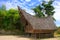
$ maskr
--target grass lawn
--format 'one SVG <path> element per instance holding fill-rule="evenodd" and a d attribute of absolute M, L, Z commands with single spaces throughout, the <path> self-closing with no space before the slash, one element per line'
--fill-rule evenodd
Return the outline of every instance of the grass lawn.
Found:
<path fill-rule="evenodd" d="M 60 37 L 60 34 L 55 34 L 54 36 L 56 37 Z"/>

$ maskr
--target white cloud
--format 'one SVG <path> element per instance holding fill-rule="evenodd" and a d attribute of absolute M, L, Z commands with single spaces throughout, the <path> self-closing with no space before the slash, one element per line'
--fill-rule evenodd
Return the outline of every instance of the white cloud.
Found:
<path fill-rule="evenodd" d="M 53 5 L 55 8 L 54 12 L 55 11 L 54 17 L 56 20 L 60 20 L 60 3 L 57 1 L 53 2 L 58 4 L 57 5 L 53 4 Z"/>
<path fill-rule="evenodd" d="M 25 0 L 26 2 L 30 2 L 32 0 Z"/>
<path fill-rule="evenodd" d="M 14 0 L 10 1 L 12 2 L 9 1 L 5 2 L 5 3 L 7 10 L 11 8 L 15 8 L 14 9 L 18 7 L 16 6 L 19 6 L 23 8 L 25 8 L 26 2 L 24 2 L 22 3 L 17 0 L 12 1 Z"/>
<path fill-rule="evenodd" d="M 49 2 L 51 0 L 46 0 L 44 1 Z"/>
<path fill-rule="evenodd" d="M 10 9 L 11 6 L 12 8 L 12 4 L 9 2 L 8 2 L 5 4 L 7 9 Z"/>
<path fill-rule="evenodd" d="M 38 0 L 40 1 L 42 0 Z"/>
<path fill-rule="evenodd" d="M 32 14 L 30 15 L 35 15 L 33 14 L 34 12 L 32 10 L 27 8 L 26 3 L 27 2 L 20 3 L 20 2 L 16 0 L 14 1 L 12 0 L 12 2 L 9 1 L 5 3 L 5 4 L 7 8 L 7 10 L 11 8 L 15 8 L 13 9 L 17 8 L 17 5 L 21 7 L 23 9 L 27 11 L 25 12 Z M 26 1 L 27 1 L 28 0 L 26 0 Z M 32 3 L 32 5 L 33 5 L 33 4 Z"/>
<path fill-rule="evenodd" d="M 37 3 L 35 2 L 28 5 L 31 6 Z"/>
<path fill-rule="evenodd" d="M 56 20 L 60 20 L 60 9 L 55 9 L 55 12 L 54 17 Z"/>
<path fill-rule="evenodd" d="M 13 9 L 17 8 L 17 5 L 15 3 L 9 1 L 5 3 L 7 10 L 11 8 L 15 8 Z"/>
<path fill-rule="evenodd" d="M 23 1 L 25 0 L 20 0 Z"/>
<path fill-rule="evenodd" d="M 29 9 L 26 9 L 26 12 L 32 15 L 34 15 L 35 14 L 33 10 Z"/>
<path fill-rule="evenodd" d="M 57 9 L 58 8 L 59 10 L 60 6 L 60 2 L 56 1 L 54 1 L 53 6 Z"/>

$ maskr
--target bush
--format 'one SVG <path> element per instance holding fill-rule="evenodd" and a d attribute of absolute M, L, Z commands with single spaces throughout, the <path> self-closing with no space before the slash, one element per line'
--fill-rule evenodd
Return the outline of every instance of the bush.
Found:
<path fill-rule="evenodd" d="M 12 9 L 6 10 L 5 6 L 4 8 L 2 8 L 4 7 L 0 8 L 0 30 L 2 30 L 2 29 L 7 31 L 8 29 L 8 31 L 19 30 L 21 33 L 21 35 L 24 31 L 23 27 L 24 27 L 22 23 L 21 25 L 20 18 L 18 11 L 19 10 Z"/>
<path fill-rule="evenodd" d="M 18 12 L 18 10 L 12 9 L 6 10 L 6 9 L 3 5 L 0 9 L 0 29 L 11 30 L 17 29 L 16 28 L 15 24 L 17 24 L 17 22 L 18 22 L 20 18 Z"/>
<path fill-rule="evenodd" d="M 60 27 L 58 27 L 56 31 L 57 34 L 60 34 Z"/>

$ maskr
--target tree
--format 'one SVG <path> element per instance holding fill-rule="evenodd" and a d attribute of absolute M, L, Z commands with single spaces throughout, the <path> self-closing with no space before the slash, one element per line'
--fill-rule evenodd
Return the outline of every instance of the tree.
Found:
<path fill-rule="evenodd" d="M 0 29 L 4 28 L 4 20 L 7 13 L 6 14 L 6 9 L 5 5 L 1 5 L 3 6 L 0 8 Z"/>
<path fill-rule="evenodd" d="M 57 29 L 55 33 L 60 34 L 60 26 L 58 27 L 57 28 Z"/>
<path fill-rule="evenodd" d="M 45 4 L 44 0 L 42 4 L 42 6 L 45 8 L 43 8 L 46 12 L 44 13 L 48 15 L 48 16 L 52 15 L 52 17 L 55 12 L 56 11 L 52 11 L 54 10 L 54 6 L 53 8 L 52 3 L 55 1 L 51 0 L 47 3 L 49 4 Z"/>
<path fill-rule="evenodd" d="M 13 9 L 9 9 L 8 11 L 7 9 L 7 15 L 5 19 L 5 23 L 7 24 L 6 27 L 7 30 L 12 30 L 16 29 L 16 25 L 15 25 L 17 22 L 19 18 L 18 10 Z"/>
<path fill-rule="evenodd" d="M 0 29 L 11 30 L 13 30 L 17 28 L 15 27 L 19 27 L 21 26 L 16 26 L 16 25 L 20 25 L 18 21 L 19 21 L 20 17 L 19 16 L 18 10 L 14 9 L 12 9 L 6 10 L 6 9 L 5 5 L 2 5 L 1 9 L 0 7 Z M 17 24 L 17 23 L 18 23 L 19 24 Z"/>
<path fill-rule="evenodd" d="M 43 17 L 44 15 L 42 11 L 42 7 L 39 5 L 37 6 L 35 7 L 37 8 L 33 8 L 34 11 L 36 15 L 34 16 L 39 17 Z"/>
<path fill-rule="evenodd" d="M 53 12 L 54 8 L 52 5 L 53 1 L 51 0 L 47 3 L 44 1 L 43 0 L 42 4 L 37 6 L 38 7 L 33 8 L 34 11 L 38 17 L 45 17 L 45 15 L 46 13 L 48 17 L 49 16 L 52 15 L 53 17 L 54 11 Z"/>
<path fill-rule="evenodd" d="M 6 9 L 6 5 L 5 7 L 4 3 L 0 9 L 1 10 L 5 11 Z"/>

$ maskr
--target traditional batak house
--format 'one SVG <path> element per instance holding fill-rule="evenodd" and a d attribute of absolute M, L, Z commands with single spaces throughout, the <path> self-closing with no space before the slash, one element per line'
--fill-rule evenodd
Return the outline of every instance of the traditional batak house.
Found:
<path fill-rule="evenodd" d="M 19 13 L 21 17 L 21 21 L 24 25 L 24 29 L 25 33 L 28 33 L 32 35 L 33 36 L 46 37 L 53 37 L 54 36 L 54 32 L 56 29 L 56 25 L 55 25 L 53 20 L 51 16 L 46 17 L 38 18 L 27 13 L 18 6 Z"/>

